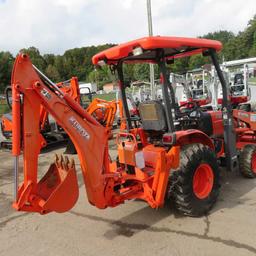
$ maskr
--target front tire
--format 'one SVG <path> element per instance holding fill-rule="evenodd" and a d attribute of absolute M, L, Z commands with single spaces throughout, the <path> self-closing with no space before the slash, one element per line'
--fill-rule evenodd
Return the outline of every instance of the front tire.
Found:
<path fill-rule="evenodd" d="M 193 144 L 183 147 L 181 154 L 181 161 L 179 169 L 173 172 L 170 178 L 168 194 L 170 199 L 173 199 L 176 207 L 180 212 L 186 215 L 195 217 L 207 214 L 216 201 L 218 196 L 220 187 L 219 176 L 219 169 L 215 153 L 207 146 L 200 144 Z"/>
<path fill-rule="evenodd" d="M 240 161 L 239 159 L 240 167 L 240 171 L 243 176 L 247 178 L 256 178 L 256 145 L 246 145 L 240 155 Z"/>

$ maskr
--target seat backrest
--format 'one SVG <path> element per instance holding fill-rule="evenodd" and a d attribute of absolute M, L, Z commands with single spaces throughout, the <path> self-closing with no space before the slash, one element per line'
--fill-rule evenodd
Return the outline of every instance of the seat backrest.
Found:
<path fill-rule="evenodd" d="M 165 112 L 164 108 L 161 102 L 159 101 L 148 101 L 139 104 L 139 111 L 143 129 L 145 130 L 152 131 L 165 131 L 167 128 L 167 124 Z"/>

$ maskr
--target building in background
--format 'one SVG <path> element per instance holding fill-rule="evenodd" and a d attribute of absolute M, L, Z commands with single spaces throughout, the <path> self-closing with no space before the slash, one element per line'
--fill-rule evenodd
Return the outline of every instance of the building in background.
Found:
<path fill-rule="evenodd" d="M 116 83 L 108 83 L 104 85 L 103 86 L 103 91 L 106 93 L 116 92 L 118 89 L 118 87 Z"/>

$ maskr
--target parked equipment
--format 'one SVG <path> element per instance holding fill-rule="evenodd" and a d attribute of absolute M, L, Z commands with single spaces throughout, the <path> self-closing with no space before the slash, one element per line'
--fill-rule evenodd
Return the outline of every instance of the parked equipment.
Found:
<path fill-rule="evenodd" d="M 49 112 L 42 106 L 40 108 L 40 122 L 39 126 L 40 130 L 42 143 L 43 147 L 57 145 L 55 144 L 66 143 L 68 138 L 68 137 L 62 128 L 58 126 L 58 124 L 49 116 Z M 7 148 L 12 149 L 12 140 L 11 142 L 12 134 L 12 113 L 7 113 L 2 116 L 1 121 L 1 129 L 2 133 L 5 138 L 5 140 L 1 142 L 1 148 Z M 80 102 L 80 95 L 79 90 L 78 81 L 77 77 L 72 77 L 71 79 L 66 81 L 60 82 L 56 84 L 62 92 L 67 94 L 75 100 L 75 101 Z M 6 100 L 8 105 L 11 110 L 12 108 L 12 89 L 9 85 L 5 90 L 6 94 Z M 22 102 L 23 98 L 21 97 L 20 101 Z"/>
<path fill-rule="evenodd" d="M 86 110 L 90 115 L 91 115 L 100 123 L 105 127 L 108 134 L 108 137 L 111 138 L 113 137 L 112 131 L 113 125 L 114 122 L 117 109 L 117 104 L 119 103 L 114 100 L 112 101 L 107 101 L 102 99 L 96 98 L 95 98 Z"/>
<path fill-rule="evenodd" d="M 206 70 L 202 69 L 197 69 L 195 70 L 191 70 L 186 73 L 186 77 L 183 82 L 184 90 L 182 97 L 182 100 L 180 101 L 180 105 L 184 105 L 189 102 L 194 102 L 198 104 L 196 105 L 203 106 L 208 104 L 212 102 L 212 97 L 210 89 L 210 85 L 212 81 L 210 73 Z"/>
<path fill-rule="evenodd" d="M 114 101 L 107 101 L 100 99 L 96 98 L 92 100 L 92 96 L 96 92 L 92 93 L 88 87 L 80 87 L 78 81 L 77 77 L 73 77 L 69 80 L 57 83 L 56 85 L 63 93 L 67 94 L 74 100 L 86 108 L 86 111 L 100 122 L 106 128 L 110 139 L 112 136 L 112 130 L 117 108 L 117 103 Z M 42 106 L 40 108 L 40 131 L 42 135 L 42 139 L 44 147 L 62 143 L 69 143 L 66 149 L 66 153 L 75 154 L 76 152 L 68 139 L 68 137 L 62 128 L 49 116 L 49 112 Z M 11 139 L 12 135 L 12 113 L 7 113 L 2 116 L 1 121 L 1 126 L 2 134 L 7 139 L 1 142 L 1 147 L 11 149 L 12 145 Z M 7 102 L 11 110 L 12 107 L 11 87 L 6 87 L 6 96 Z M 89 101 L 85 102 L 85 98 L 89 98 Z M 80 93 L 80 88 L 83 90 Z"/>
<path fill-rule="evenodd" d="M 216 51 L 221 50 L 221 43 L 214 40 L 156 36 L 143 38 L 119 45 L 101 52 L 93 57 L 93 64 L 97 66 L 106 64 L 110 66 L 112 71 L 117 73 L 119 78 L 119 85 L 126 123 L 126 131 L 120 132 L 117 136 L 117 161 L 111 161 L 109 154 L 107 130 L 76 102 L 69 95 L 64 93 L 41 73 L 33 67 L 28 56 L 24 54 L 19 54 L 15 62 L 12 74 L 13 124 L 13 147 L 12 152 L 15 158 L 15 200 L 13 204 L 14 208 L 20 211 L 38 212 L 44 214 L 51 212 L 65 212 L 72 208 L 78 199 L 78 187 L 74 161 L 58 156 L 43 178 L 38 182 L 38 155 L 42 147 L 40 143 L 40 132 L 38 128 L 40 120 L 40 104 L 44 107 L 67 133 L 74 144 L 78 154 L 84 179 L 88 200 L 91 204 L 99 208 L 114 207 L 128 200 L 138 198 L 144 200 L 153 208 L 158 208 L 174 200 L 176 206 L 182 213 L 193 216 L 199 216 L 207 213 L 215 203 L 219 192 L 219 172 L 214 143 L 206 133 L 196 129 L 181 129 L 182 115 L 177 121 L 175 114 L 175 96 L 171 88 L 166 63 L 172 62 L 179 58 L 201 53 L 211 57 L 217 71 L 223 90 L 223 112 L 223 123 L 225 154 L 228 166 L 232 170 L 237 168 L 238 164 L 232 113 L 227 94 L 227 87 L 216 57 Z M 161 73 L 163 104 L 159 101 L 147 101 L 139 105 L 142 128 L 133 128 L 126 98 L 124 80 L 123 63 L 138 63 L 149 62 L 157 64 Z M 18 188 L 18 157 L 23 152 L 24 163 L 23 165 L 24 179 Z M 20 99 L 21 94 L 23 98 L 22 103 Z"/>
<path fill-rule="evenodd" d="M 227 82 L 229 86 L 229 95 L 233 108 L 236 108 L 240 103 L 244 103 L 250 100 L 249 76 L 250 71 L 249 70 L 249 65 L 253 63 L 256 63 L 256 58 L 254 57 L 255 58 L 251 58 L 229 61 L 223 62 L 221 66 L 224 73 L 226 77 Z M 222 92 L 221 88 L 219 88 L 218 93 L 218 103 L 221 104 L 222 100 Z"/>

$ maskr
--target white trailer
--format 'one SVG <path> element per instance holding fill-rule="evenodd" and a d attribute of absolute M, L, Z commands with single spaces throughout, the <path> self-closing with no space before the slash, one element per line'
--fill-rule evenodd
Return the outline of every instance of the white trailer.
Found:
<path fill-rule="evenodd" d="M 96 93 L 97 91 L 97 85 L 93 83 L 79 83 L 79 87 L 80 91 L 81 94 Z"/>

